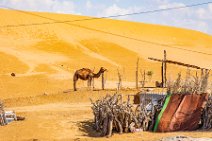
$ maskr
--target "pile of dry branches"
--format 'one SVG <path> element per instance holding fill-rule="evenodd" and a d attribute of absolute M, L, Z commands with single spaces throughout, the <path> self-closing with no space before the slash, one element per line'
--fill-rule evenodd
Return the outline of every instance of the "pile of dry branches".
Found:
<path fill-rule="evenodd" d="M 131 102 L 129 96 L 127 102 L 123 102 L 122 100 L 122 96 L 119 94 L 115 94 L 112 96 L 108 95 L 102 99 L 98 100 L 94 103 L 91 99 L 93 113 L 94 115 L 95 129 L 96 131 L 100 131 L 102 136 L 106 136 L 109 137 L 111 136 L 113 131 L 122 134 L 122 133 L 141 131 L 152 130 L 156 116 L 154 115 L 160 110 L 162 106 L 153 105 L 151 102 L 149 105 L 151 107 L 152 104 L 152 108 L 147 109 L 146 106 L 148 106 L 143 104 L 133 108 L 133 105 L 129 103 Z"/>
<path fill-rule="evenodd" d="M 211 96 L 210 94 L 209 99 L 204 110 L 202 118 L 203 124 L 202 128 L 205 129 L 212 129 L 212 94 Z"/>
<path fill-rule="evenodd" d="M 3 112 L 4 110 L 4 106 L 2 101 L 0 101 L 0 112 Z"/>
<path fill-rule="evenodd" d="M 4 106 L 2 101 L 0 101 L 0 125 L 3 125 L 1 126 L 5 125 L 5 121 L 4 110 Z"/>

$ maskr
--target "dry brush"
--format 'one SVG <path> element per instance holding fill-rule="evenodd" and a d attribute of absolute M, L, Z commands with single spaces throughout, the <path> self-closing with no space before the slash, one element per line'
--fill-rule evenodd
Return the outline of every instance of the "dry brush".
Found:
<path fill-rule="evenodd" d="M 132 103 L 131 105 L 129 95 L 127 101 L 123 102 L 121 94 L 115 94 L 112 96 L 108 95 L 102 99 L 95 102 L 94 103 L 91 99 L 93 113 L 94 115 L 95 130 L 102 133 L 100 135 L 109 137 L 111 136 L 113 132 L 117 132 L 121 134 L 130 132 L 143 131 L 152 130 L 157 112 L 158 114 L 163 104 L 155 105 L 154 106 L 151 102 L 148 104 L 152 104 L 153 108 L 150 109 L 152 110 L 147 110 L 146 105 L 144 104 L 136 105 L 136 108 Z"/>

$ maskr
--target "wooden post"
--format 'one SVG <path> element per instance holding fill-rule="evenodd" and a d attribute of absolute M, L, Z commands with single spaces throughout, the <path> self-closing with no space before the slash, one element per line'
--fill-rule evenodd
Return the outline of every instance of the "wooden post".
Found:
<path fill-rule="evenodd" d="M 139 63 L 139 58 L 137 59 L 136 68 L 136 89 L 138 89 L 138 75 Z"/>
<path fill-rule="evenodd" d="M 118 90 L 120 90 L 122 86 L 122 77 L 119 71 L 119 69 L 117 69 L 118 77 Z"/>
<path fill-rule="evenodd" d="M 161 84 L 162 82 L 162 87 L 164 87 L 164 71 L 163 73 L 164 69 L 163 66 L 164 68 L 164 61 L 162 61 L 161 70 L 161 77 L 162 81 Z"/>
<path fill-rule="evenodd" d="M 143 80 L 144 82 L 143 87 L 145 87 L 146 79 L 146 74 L 145 69 L 143 75 Z"/>
<path fill-rule="evenodd" d="M 164 50 L 164 68 L 163 66 L 164 72 L 164 83 L 163 87 L 166 87 L 167 80 L 166 73 L 167 64 L 166 63 L 166 50 Z"/>
<path fill-rule="evenodd" d="M 94 90 L 95 86 L 94 78 L 92 78 L 90 82 L 90 86 L 91 90 Z M 93 71 L 94 73 L 95 68 L 94 66 Z"/>
<path fill-rule="evenodd" d="M 104 90 L 104 81 L 105 83 L 104 78 L 104 73 L 102 73 L 102 90 Z"/>

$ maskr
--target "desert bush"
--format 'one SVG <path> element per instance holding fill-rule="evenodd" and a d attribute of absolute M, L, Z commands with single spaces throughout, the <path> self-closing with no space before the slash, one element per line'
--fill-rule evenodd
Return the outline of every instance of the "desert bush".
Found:
<path fill-rule="evenodd" d="M 190 70 L 187 70 L 186 76 L 184 80 L 182 78 L 181 73 L 178 73 L 178 76 L 176 80 L 174 81 L 167 80 L 167 90 L 169 93 L 176 94 L 195 94 L 210 93 L 212 92 L 212 85 L 210 89 L 208 80 L 209 82 L 210 71 L 208 70 L 202 70 L 201 76 L 200 77 L 196 71 L 196 74 L 193 76 L 191 75 Z M 207 90 L 211 89 L 210 91 Z"/>

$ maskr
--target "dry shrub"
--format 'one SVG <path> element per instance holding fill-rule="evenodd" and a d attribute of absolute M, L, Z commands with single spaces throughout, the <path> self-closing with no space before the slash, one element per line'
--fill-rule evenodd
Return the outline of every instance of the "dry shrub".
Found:
<path fill-rule="evenodd" d="M 178 73 L 178 75 L 177 79 L 173 82 L 168 80 L 167 83 L 167 89 L 169 93 L 176 94 L 194 94 L 211 93 L 212 91 L 212 85 L 210 89 L 209 84 L 210 70 L 201 70 L 201 75 L 200 77 L 196 71 L 196 74 L 193 76 L 191 75 L 190 70 L 187 70 L 186 76 L 184 80 L 182 78 L 181 73 Z M 207 90 L 211 89 L 210 92 Z"/>

